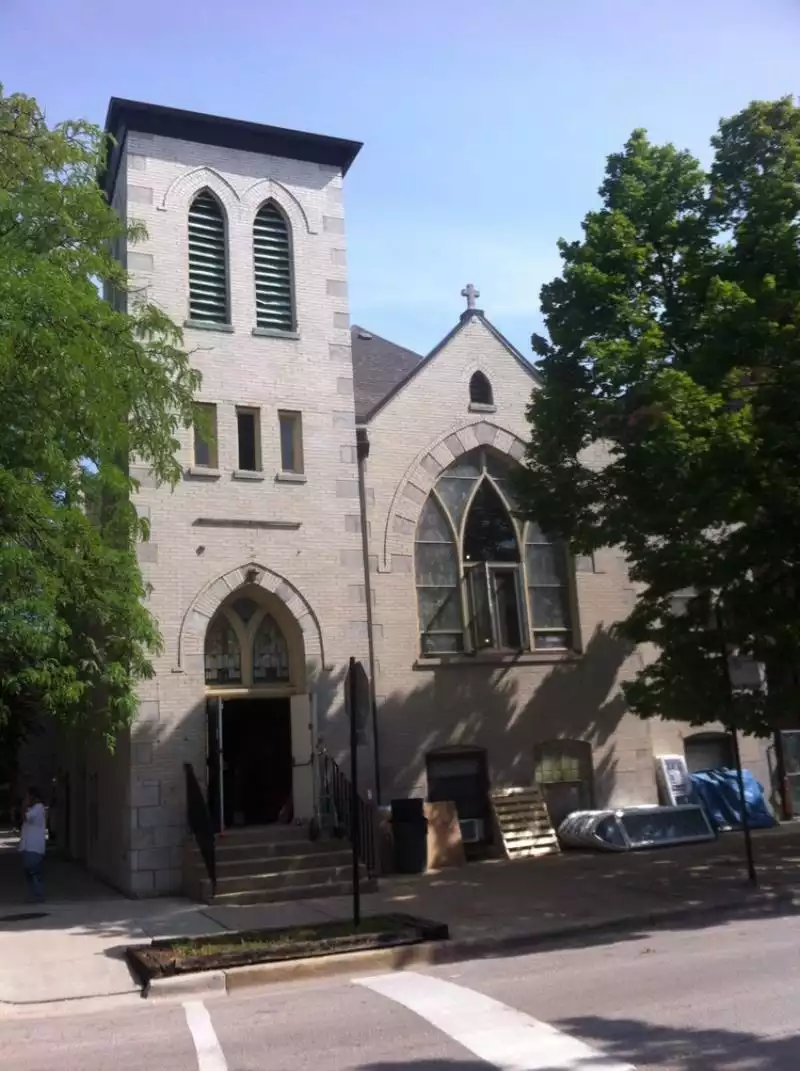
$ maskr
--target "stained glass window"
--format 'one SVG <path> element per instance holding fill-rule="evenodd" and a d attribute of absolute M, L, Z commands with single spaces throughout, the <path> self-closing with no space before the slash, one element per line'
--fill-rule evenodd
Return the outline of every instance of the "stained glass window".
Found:
<path fill-rule="evenodd" d="M 422 652 L 427 655 L 461 652 L 466 633 L 474 649 L 567 649 L 572 644 L 567 551 L 562 542 L 547 537 L 536 524 L 525 524 L 524 556 L 521 552 L 522 525 L 514 518 L 513 477 L 515 461 L 489 447 L 479 447 L 457 458 L 442 474 L 422 510 L 416 533 L 415 562 Z"/>
<path fill-rule="evenodd" d="M 289 681 L 289 664 L 287 643 L 282 631 L 273 617 L 268 614 L 261 621 L 256 632 L 253 645 L 253 684 Z"/>
<path fill-rule="evenodd" d="M 233 684 L 242 682 L 240 645 L 235 631 L 231 623 L 225 615 L 221 613 L 211 623 L 207 632 L 205 646 L 205 679 L 207 684 Z"/>
<path fill-rule="evenodd" d="M 572 644 L 567 559 L 567 551 L 562 541 L 547 536 L 536 524 L 530 523 L 526 526 L 526 541 L 525 552 L 534 649 L 568 649 Z"/>

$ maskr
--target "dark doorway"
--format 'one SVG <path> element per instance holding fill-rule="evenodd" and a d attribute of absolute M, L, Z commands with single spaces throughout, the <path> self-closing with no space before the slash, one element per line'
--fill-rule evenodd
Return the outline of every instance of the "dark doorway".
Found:
<path fill-rule="evenodd" d="M 462 829 L 465 851 L 468 857 L 482 855 L 484 847 L 492 842 L 492 824 L 490 811 L 488 766 L 486 752 L 478 747 L 452 747 L 430 752 L 426 755 L 426 767 L 428 787 L 428 798 L 430 802 L 451 801 L 455 804 Z"/>
<path fill-rule="evenodd" d="M 290 707 L 290 698 L 226 699 L 222 707 L 222 750 L 224 818 L 226 827 L 263 825 L 291 819 L 293 766 L 292 757 Z"/>

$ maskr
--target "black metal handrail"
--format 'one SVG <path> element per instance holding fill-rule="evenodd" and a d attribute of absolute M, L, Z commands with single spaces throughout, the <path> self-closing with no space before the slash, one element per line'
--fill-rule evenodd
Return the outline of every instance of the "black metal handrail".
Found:
<path fill-rule="evenodd" d="M 321 763 L 322 792 L 333 803 L 337 824 L 357 848 L 359 856 L 371 877 L 377 872 L 376 812 L 375 805 L 356 794 L 354 808 L 353 785 L 330 754 L 324 753 L 319 756 Z"/>
<path fill-rule="evenodd" d="M 216 867 L 216 844 L 213 820 L 203 793 L 191 763 L 184 763 L 186 786 L 187 814 L 190 831 L 193 835 L 205 865 L 212 889 L 212 896 L 216 893 L 217 872 Z"/>

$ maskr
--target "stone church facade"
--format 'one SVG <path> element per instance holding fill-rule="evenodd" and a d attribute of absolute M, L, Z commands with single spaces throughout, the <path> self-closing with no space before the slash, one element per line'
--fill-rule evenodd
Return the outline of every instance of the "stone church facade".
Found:
<path fill-rule="evenodd" d="M 478 307 L 474 287 L 452 331 L 424 358 L 350 323 L 343 181 L 361 146 L 351 142 L 113 99 L 106 124 L 118 143 L 105 177 L 105 192 L 122 217 L 145 222 L 149 239 L 119 252 L 138 288 L 184 326 L 187 345 L 202 376 L 196 425 L 180 441 L 181 482 L 174 490 L 156 486 L 148 470 L 132 462 L 136 507 L 151 527 L 138 552 L 165 643 L 153 680 L 142 685 L 138 719 L 111 755 L 97 745 L 61 754 L 65 777 L 60 814 L 70 851 L 121 890 L 144 897 L 181 890 L 187 825 L 185 766 L 190 764 L 223 827 L 310 821 L 319 805 L 314 758 L 320 746 L 341 759 L 348 752 L 344 686 L 348 660 L 355 656 L 371 671 L 373 710 L 360 735 L 364 793 L 374 802 L 414 795 L 458 799 L 481 840 L 487 788 L 540 783 L 555 814 L 575 807 L 656 802 L 654 755 L 683 751 L 683 726 L 642 722 L 626 711 L 618 686 L 641 666 L 642 653 L 626 651 L 610 634 L 610 625 L 630 610 L 633 596 L 624 561 L 613 549 L 574 561 L 539 529 L 516 519 L 510 474 L 521 459 L 535 372 Z M 764 779 L 761 749 L 744 741 L 744 761 Z"/>

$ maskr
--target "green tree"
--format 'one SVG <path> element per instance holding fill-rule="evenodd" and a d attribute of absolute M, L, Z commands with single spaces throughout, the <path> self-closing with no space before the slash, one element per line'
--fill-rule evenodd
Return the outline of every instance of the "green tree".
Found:
<path fill-rule="evenodd" d="M 754 103 L 718 127 L 709 169 L 671 145 L 652 145 L 643 131 L 635 131 L 621 152 L 608 158 L 599 207 L 585 216 L 581 240 L 560 243 L 563 273 L 541 290 L 548 337 L 532 337 L 543 380 L 529 407 L 531 434 L 523 492 L 525 509 L 584 553 L 606 546 L 622 548 L 638 590 L 635 608 L 618 629 L 629 641 L 655 644 L 661 654 L 626 688 L 629 705 L 643 717 L 659 714 L 700 724 L 721 716 L 747 730 L 765 734 L 795 714 L 800 641 L 800 420 L 800 110 L 790 98 Z M 727 706 L 721 640 L 768 667 L 769 697 L 742 689 Z M 672 616 L 673 595 L 689 589 L 697 594 L 683 617 Z"/>
<path fill-rule="evenodd" d="M 100 129 L 81 121 L 49 126 L 34 99 L 4 94 L 0 86 L 0 722 L 6 722 L 6 735 L 18 737 L 32 718 L 48 715 L 104 733 L 109 741 L 135 714 L 137 681 L 151 673 L 149 655 L 159 647 L 159 631 L 144 603 L 146 593 L 135 554 L 136 539 L 147 535 L 130 501 L 129 457 L 135 456 L 167 484 L 178 479 L 177 430 L 189 423 L 198 378 L 183 347 L 181 332 L 162 311 L 131 293 L 126 272 L 114 256 L 124 243 L 143 239 L 143 227 L 122 222 L 102 194 L 97 179 L 106 157 L 107 143 Z M 115 299 L 105 302 L 100 285 Z"/>

